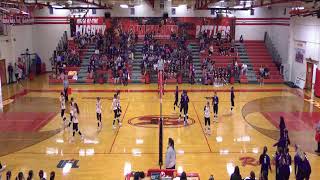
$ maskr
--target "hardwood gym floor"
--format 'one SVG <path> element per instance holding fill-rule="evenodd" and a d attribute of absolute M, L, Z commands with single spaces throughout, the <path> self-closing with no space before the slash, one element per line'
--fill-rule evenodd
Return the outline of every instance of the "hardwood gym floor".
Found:
<path fill-rule="evenodd" d="M 110 85 L 71 85 L 72 95 L 80 108 L 79 126 L 85 137 L 83 141 L 77 136 L 74 142 L 70 142 L 71 132 L 67 130 L 61 130 L 60 105 L 58 99 L 62 86 L 56 85 L 48 85 L 47 75 L 43 75 L 30 82 L 23 82 L 24 89 L 15 84 L 2 87 L 4 102 L 5 106 L 0 118 L 0 161 L 7 165 L 7 170 L 11 170 L 15 176 L 20 170 L 26 174 L 30 168 L 37 173 L 41 168 L 49 174 L 52 170 L 56 172 L 57 179 L 98 179 L 119 180 L 124 179 L 124 173 L 130 171 L 158 168 L 158 133 L 157 118 L 160 111 L 159 98 L 156 84 L 148 85 L 130 85 L 126 87 Z M 284 85 L 234 85 L 236 93 L 234 114 L 230 114 L 230 86 L 217 88 L 211 86 L 179 84 L 179 90 L 187 90 L 190 99 L 189 112 L 189 125 L 185 127 L 178 120 L 178 110 L 173 110 L 174 97 L 173 92 L 175 85 L 166 85 L 163 100 L 163 114 L 165 118 L 164 141 L 164 153 L 168 137 L 172 137 L 175 141 L 175 147 L 177 154 L 177 170 L 200 173 L 201 179 L 207 179 L 211 173 L 218 180 L 227 180 L 234 166 L 238 165 L 243 177 L 248 176 L 251 170 L 255 171 L 258 177 L 260 168 L 257 161 L 264 145 L 268 146 L 270 155 L 274 154 L 276 148 L 272 147 L 278 137 L 277 125 L 280 114 L 285 117 L 292 144 L 300 144 L 307 153 L 312 166 L 311 180 L 320 179 L 320 157 L 312 153 L 316 146 L 314 139 L 314 125 L 320 118 L 319 99 L 308 96 L 309 94 L 296 89 L 291 89 Z M 209 137 L 204 134 L 203 108 L 207 97 L 212 96 L 216 89 L 220 98 L 219 115 L 219 123 L 211 123 L 212 133 Z M 120 97 L 123 112 L 121 118 L 123 124 L 121 128 L 112 129 L 113 112 L 111 112 L 111 103 L 113 95 L 117 89 L 121 91 Z M 103 114 L 102 112 L 103 128 L 98 134 L 95 108 L 96 96 L 102 97 Z M 64 160 L 71 160 L 73 167 L 66 165 Z M 269 175 L 270 179 L 275 179 L 274 171 Z M 294 156 L 294 148 L 290 146 L 291 155 Z M 295 178 L 292 172 L 291 179 Z"/>

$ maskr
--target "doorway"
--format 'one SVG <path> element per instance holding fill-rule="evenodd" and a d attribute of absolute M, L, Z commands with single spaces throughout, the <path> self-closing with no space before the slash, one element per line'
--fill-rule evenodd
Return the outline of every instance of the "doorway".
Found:
<path fill-rule="evenodd" d="M 6 64 L 5 59 L 1 59 L 3 60 L 0 60 L 0 71 L 1 81 L 1 85 L 3 85 L 7 83 L 6 70 Z"/>
<path fill-rule="evenodd" d="M 313 80 L 313 79 L 314 63 L 307 61 L 307 64 L 306 77 L 305 89 L 308 90 L 312 90 Z"/>

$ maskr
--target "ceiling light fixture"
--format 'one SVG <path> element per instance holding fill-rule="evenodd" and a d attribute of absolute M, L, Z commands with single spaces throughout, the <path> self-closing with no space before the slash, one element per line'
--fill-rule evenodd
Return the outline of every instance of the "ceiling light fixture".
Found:
<path fill-rule="evenodd" d="M 121 4 L 120 7 L 123 8 L 128 8 L 130 7 L 126 4 Z"/>

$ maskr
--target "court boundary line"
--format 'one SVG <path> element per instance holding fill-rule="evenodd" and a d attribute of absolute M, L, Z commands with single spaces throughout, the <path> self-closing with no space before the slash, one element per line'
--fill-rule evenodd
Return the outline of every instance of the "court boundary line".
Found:
<path fill-rule="evenodd" d="M 196 115 L 201 127 L 203 135 L 204 135 L 206 142 L 208 146 L 210 152 L 212 152 L 211 148 L 206 135 L 205 134 L 202 124 L 200 120 L 197 112 L 193 102 L 191 102 L 195 111 Z"/>
<path fill-rule="evenodd" d="M 152 93 L 160 91 L 157 89 L 102 89 L 98 90 L 90 89 L 73 89 L 72 92 L 81 93 L 97 93 L 101 92 L 110 93 L 120 92 L 127 93 Z M 235 89 L 234 92 L 276 92 L 285 91 L 290 92 L 291 90 L 287 88 L 269 88 L 263 89 L 259 88 L 249 89 L 242 88 L 238 89 Z M 191 93 L 202 92 L 230 92 L 230 89 L 184 89 L 187 91 Z M 61 92 L 61 90 L 55 89 L 28 89 L 25 91 L 30 92 L 41 92 L 45 93 L 56 92 L 56 93 Z M 166 93 L 167 92 L 175 92 L 175 89 L 168 89 L 163 91 Z M 180 93 L 183 90 L 179 90 Z"/>
<path fill-rule="evenodd" d="M 116 132 L 116 134 L 113 141 L 109 151 L 110 154 L 112 150 L 118 135 L 121 127 L 119 127 Z M 122 118 L 121 121 L 122 123 L 126 115 L 128 108 L 130 104 L 130 101 L 129 101 L 126 108 Z M 106 148 L 105 152 L 105 154 L 107 150 Z"/>

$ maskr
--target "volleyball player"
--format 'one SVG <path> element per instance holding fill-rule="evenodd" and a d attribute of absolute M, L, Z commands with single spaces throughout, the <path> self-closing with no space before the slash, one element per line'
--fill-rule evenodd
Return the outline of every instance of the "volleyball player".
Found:
<path fill-rule="evenodd" d="M 219 122 L 216 120 L 218 117 L 218 111 L 219 99 L 217 95 L 217 91 L 216 93 L 215 91 L 212 103 L 213 104 L 214 118 L 214 122 Z"/>
<path fill-rule="evenodd" d="M 175 95 L 174 108 L 174 112 L 177 105 L 178 108 L 178 97 L 179 93 L 178 90 L 178 86 L 176 86 Z"/>
<path fill-rule="evenodd" d="M 102 120 L 102 114 L 101 116 L 102 111 L 102 107 L 100 99 L 100 97 L 97 97 L 96 108 L 96 115 L 98 123 L 98 131 L 100 131 L 102 127 L 102 122 L 101 118 Z"/>
<path fill-rule="evenodd" d="M 178 122 L 180 122 L 182 114 L 182 113 L 184 110 L 184 101 L 183 103 L 184 100 L 183 95 L 184 97 L 184 92 L 186 91 L 183 90 L 180 97 L 180 103 L 179 104 L 180 108 L 180 112 Z"/>
<path fill-rule="evenodd" d="M 208 136 L 209 135 L 211 134 L 210 121 L 210 104 L 211 103 L 207 102 L 204 108 L 204 112 L 205 128 L 205 132 Z"/>
<path fill-rule="evenodd" d="M 189 98 L 187 94 L 187 91 L 184 91 L 183 101 L 184 105 L 183 103 L 184 117 L 184 124 L 186 127 L 188 120 L 188 108 Z"/>
<path fill-rule="evenodd" d="M 84 138 L 84 137 L 80 131 L 79 128 L 79 115 L 80 113 L 79 108 L 77 104 L 78 103 L 74 103 L 74 107 L 73 118 L 73 139 L 74 137 L 76 132 L 78 132 L 78 133 L 81 137 L 82 141 Z"/>
<path fill-rule="evenodd" d="M 234 87 L 231 87 L 231 92 L 230 90 L 231 95 L 230 93 L 231 103 L 231 114 L 233 112 L 234 106 L 234 101 L 235 97 L 234 92 Z"/>
<path fill-rule="evenodd" d="M 74 111 L 74 98 L 71 98 L 70 103 L 69 114 L 70 112 L 70 120 L 68 126 L 68 128 L 70 128 L 73 121 Z"/>
<path fill-rule="evenodd" d="M 117 128 L 115 126 L 115 122 L 117 121 L 119 126 L 121 126 L 121 124 L 119 118 L 120 116 L 119 115 L 121 110 L 120 105 L 120 104 L 117 94 L 115 94 L 113 100 L 112 105 L 112 109 L 114 113 L 113 128 L 113 129 Z"/>
<path fill-rule="evenodd" d="M 62 120 L 63 118 L 63 123 L 66 124 L 65 109 L 66 109 L 65 100 L 64 94 L 62 91 L 60 95 L 60 100 L 61 114 L 60 113 Z"/>

